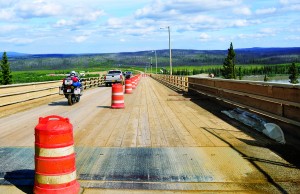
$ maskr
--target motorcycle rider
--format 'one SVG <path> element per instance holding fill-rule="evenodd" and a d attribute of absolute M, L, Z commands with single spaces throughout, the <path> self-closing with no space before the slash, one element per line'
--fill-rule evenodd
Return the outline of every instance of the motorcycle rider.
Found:
<path fill-rule="evenodd" d="M 80 78 L 77 73 L 78 72 L 72 71 L 71 71 L 69 75 L 69 78 L 70 76 L 73 82 L 73 86 L 76 87 L 81 87 L 82 86 Z"/>
<path fill-rule="evenodd" d="M 65 86 L 65 80 L 72 80 L 73 82 L 72 81 L 72 86 L 76 88 L 80 88 L 81 90 L 81 94 L 83 89 L 80 78 L 77 73 L 78 72 L 73 71 L 72 70 L 65 79 L 63 79 L 62 91 Z"/>
<path fill-rule="evenodd" d="M 83 89 L 80 78 L 79 78 L 77 73 L 75 71 L 71 71 L 63 81 L 63 83 L 61 87 L 60 88 L 59 94 L 64 95 L 68 99 L 68 103 L 69 105 L 73 105 L 75 103 L 80 101 L 80 97 L 82 96 Z"/>

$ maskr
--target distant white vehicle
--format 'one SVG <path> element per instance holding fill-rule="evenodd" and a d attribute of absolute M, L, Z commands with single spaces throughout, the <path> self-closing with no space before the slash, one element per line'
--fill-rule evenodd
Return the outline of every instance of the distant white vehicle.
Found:
<path fill-rule="evenodd" d="M 81 76 L 85 76 L 85 71 L 80 71 L 79 74 Z"/>
<path fill-rule="evenodd" d="M 124 78 L 123 74 L 121 70 L 109 70 L 106 76 L 105 75 L 104 81 L 107 88 L 108 85 L 112 85 L 114 83 L 122 83 L 120 84 L 124 85 Z"/>

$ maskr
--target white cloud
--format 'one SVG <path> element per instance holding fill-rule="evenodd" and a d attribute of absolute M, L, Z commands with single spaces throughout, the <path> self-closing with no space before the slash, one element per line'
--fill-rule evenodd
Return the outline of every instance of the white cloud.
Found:
<path fill-rule="evenodd" d="M 10 7 L 15 4 L 18 3 L 19 0 L 4 0 L 6 1 L 2 0 L 4 1 L 0 1 L 0 4 L 1 8 Z"/>
<path fill-rule="evenodd" d="M 221 42 L 223 42 L 227 40 L 225 37 L 218 37 L 218 40 Z"/>
<path fill-rule="evenodd" d="M 189 21 L 191 23 L 209 23 L 213 24 L 213 23 L 215 24 L 220 22 L 221 21 L 213 17 L 206 15 L 196 15 L 198 16 L 194 16 L 190 18 L 188 18 L 190 19 L 186 21 Z"/>
<path fill-rule="evenodd" d="M 296 11 L 300 11 L 300 4 L 293 4 L 295 5 L 291 5 L 286 8 L 287 10 Z"/>
<path fill-rule="evenodd" d="M 9 25 L 5 25 L 1 26 L 0 34 L 1 33 L 9 33 L 14 32 L 21 29 L 26 30 L 26 28 L 20 26 L 15 24 L 7 24 Z"/>
<path fill-rule="evenodd" d="M 81 43 L 87 40 L 88 38 L 88 36 L 86 35 L 80 35 L 82 36 L 77 36 L 73 38 L 74 42 Z"/>
<path fill-rule="evenodd" d="M 104 11 L 100 10 L 92 11 L 93 10 L 80 9 L 76 9 L 78 10 L 74 12 L 66 19 L 60 19 L 52 26 L 57 27 L 71 27 L 74 29 L 79 27 L 80 26 L 84 25 L 97 21 L 101 16 L 105 15 Z"/>
<path fill-rule="evenodd" d="M 16 16 L 15 16 L 14 12 L 10 11 L 12 10 L 7 9 L 4 9 L 0 10 L 0 20 L 4 20 L 8 21 L 9 19 L 9 21 L 15 19 Z"/>
<path fill-rule="evenodd" d="M 53 26 L 58 27 L 60 27 L 71 26 L 75 24 L 71 21 L 65 20 L 66 19 L 62 19 L 58 21 L 57 21 L 55 25 Z"/>
<path fill-rule="evenodd" d="M 296 28 L 289 29 L 290 32 L 296 32 L 300 33 L 300 27 Z"/>
<path fill-rule="evenodd" d="M 240 5 L 242 1 L 240 0 L 220 0 L 216 3 L 215 1 L 209 0 L 168 0 L 164 1 L 160 0 L 157 0 L 152 3 L 140 9 L 139 9 L 135 12 L 135 16 L 138 18 L 164 18 L 173 16 L 177 16 L 184 13 L 185 14 L 197 14 L 202 13 L 208 11 L 219 10 L 235 6 Z"/>
<path fill-rule="evenodd" d="M 45 46 L 44 50 L 48 50 L 46 45 L 51 44 L 56 36 L 61 40 L 57 43 L 63 47 L 71 41 L 84 44 L 95 45 L 99 37 L 104 37 L 106 43 L 114 42 L 113 46 L 122 42 L 123 48 L 133 48 L 131 40 L 141 41 L 140 45 L 135 43 L 135 48 L 160 47 L 161 39 L 165 39 L 167 35 L 166 29 L 161 31 L 159 27 L 170 26 L 174 44 L 178 47 L 185 47 L 190 40 L 206 41 L 205 45 L 218 42 L 244 38 L 243 42 L 255 47 L 250 39 L 263 39 L 267 41 L 270 36 L 275 36 L 283 40 L 284 28 L 287 37 L 297 39 L 299 32 L 298 24 L 300 20 L 297 10 L 300 10 L 300 0 L 257 1 L 243 0 L 143 0 L 138 1 L 134 0 L 123 1 L 117 0 L 87 0 L 83 1 L 77 0 L 6 0 L 0 2 L 0 33 L 4 48 L 17 43 L 30 44 L 33 40 L 35 45 L 41 42 L 45 43 L 41 47 Z M 108 46 L 103 45 L 105 51 Z M 295 46 L 295 41 L 291 41 Z"/>
<path fill-rule="evenodd" d="M 34 1 L 32 2 L 23 2 L 16 5 L 15 9 L 15 13 L 19 16 L 23 18 L 27 18 L 42 17 L 54 16 L 58 15 L 63 12 L 63 9 L 59 4 L 55 3 L 48 2 L 42 1 Z"/>
<path fill-rule="evenodd" d="M 210 40 L 211 36 L 206 33 L 201 33 L 199 37 L 199 40 L 203 42 Z"/>
<path fill-rule="evenodd" d="M 280 0 L 280 2 L 283 7 L 282 9 L 284 10 L 291 11 L 300 11 L 300 1 L 298 0 Z"/>
<path fill-rule="evenodd" d="M 231 22 L 230 26 L 237 27 L 244 27 L 249 25 L 249 24 L 248 20 L 244 19 L 243 20 L 241 19 L 237 20 L 235 20 Z"/>
<path fill-rule="evenodd" d="M 251 10 L 249 9 L 251 8 L 245 7 L 238 7 L 236 8 L 232 11 L 236 14 L 243 15 L 247 15 L 248 16 L 252 14 Z"/>
<path fill-rule="evenodd" d="M 289 36 L 284 39 L 286 40 L 293 40 L 291 41 L 295 40 L 293 41 L 299 41 L 300 40 L 300 36 Z"/>
<path fill-rule="evenodd" d="M 124 34 L 132 36 L 146 36 L 152 33 L 155 29 L 154 27 L 150 27 L 146 28 L 130 28 L 122 30 L 121 33 Z"/>
<path fill-rule="evenodd" d="M 263 37 L 262 34 L 238 34 L 237 37 L 241 39 L 255 38 L 259 38 Z"/>
<path fill-rule="evenodd" d="M 277 30 L 273 28 L 264 28 L 260 30 L 261 33 L 268 34 L 275 34 Z"/>
<path fill-rule="evenodd" d="M 4 42 L 9 43 L 16 45 L 23 45 L 31 43 L 35 40 L 27 38 L 8 38 L 6 39 L 2 38 L 1 40 L 0 38 L 0 42 Z"/>
<path fill-rule="evenodd" d="M 262 22 L 259 20 L 253 20 L 241 19 L 237 19 L 239 20 L 235 20 L 229 23 L 229 27 L 244 27 L 257 24 L 259 24 Z"/>
<path fill-rule="evenodd" d="M 124 26 L 122 25 L 127 25 L 127 22 L 125 20 L 118 18 L 109 18 L 107 22 L 108 29 L 109 28 L 113 28 L 118 29 L 116 28 L 121 28 Z"/>
<path fill-rule="evenodd" d="M 169 10 L 173 9 L 178 10 L 180 10 L 180 12 L 189 13 L 193 12 L 194 13 L 198 13 L 202 11 L 211 10 L 217 10 L 230 7 L 241 4 L 242 1 L 240 0 L 219 0 L 216 2 L 217 1 L 207 0 L 168 0 L 170 1 L 166 1 L 164 5 L 164 9 Z"/>
<path fill-rule="evenodd" d="M 237 38 L 244 39 L 257 39 L 273 36 L 277 35 L 276 34 L 272 32 L 266 30 L 264 31 L 266 32 L 262 32 L 265 30 L 262 30 L 260 32 L 249 34 L 251 33 L 247 34 L 243 34 L 243 33 L 237 35 Z"/>
<path fill-rule="evenodd" d="M 284 5 L 294 4 L 299 3 L 300 3 L 299 0 L 280 0 L 279 2 Z"/>
<path fill-rule="evenodd" d="M 270 14 L 275 13 L 277 9 L 273 7 L 272 8 L 260 9 L 256 10 L 256 14 L 261 15 L 266 14 Z"/>
<path fill-rule="evenodd" d="M 152 34 L 156 31 L 158 31 L 160 26 L 164 26 L 159 23 L 160 22 L 156 22 L 153 20 L 134 20 L 131 18 L 109 18 L 106 24 L 103 26 L 105 35 L 111 36 L 115 34 L 123 35 L 136 36 L 146 36 L 150 34 Z"/>
<path fill-rule="evenodd" d="M 248 16 L 252 15 L 251 9 L 247 6 L 243 5 L 242 1 L 238 0 L 221 0 L 216 3 L 215 1 L 207 0 L 168 0 L 164 1 L 160 0 L 155 0 L 151 5 L 147 5 L 140 9 L 135 12 L 135 19 L 139 20 L 143 20 L 148 19 L 157 21 L 156 24 L 162 23 L 166 23 L 171 26 L 175 27 L 179 32 L 192 31 L 201 31 L 204 29 L 218 30 L 235 27 L 236 28 L 244 27 L 260 23 L 260 21 L 250 18 L 245 18 L 242 16 Z M 234 18 L 235 14 L 236 15 L 242 15 L 238 19 Z M 229 17 L 232 15 L 233 17 Z"/>
<path fill-rule="evenodd" d="M 106 13 L 102 10 L 92 10 L 85 7 L 76 7 L 71 15 L 74 17 L 73 22 L 79 24 L 84 24 L 89 23 L 95 21 L 102 16 L 106 15 L 104 14 Z"/>

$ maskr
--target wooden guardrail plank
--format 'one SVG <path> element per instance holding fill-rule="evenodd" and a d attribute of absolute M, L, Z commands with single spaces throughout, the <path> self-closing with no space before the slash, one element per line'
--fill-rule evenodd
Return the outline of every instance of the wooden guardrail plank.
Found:
<path fill-rule="evenodd" d="M 293 120 L 300 123 L 300 105 L 299 101 L 300 97 L 300 87 L 296 85 L 276 84 L 269 84 L 257 82 L 244 82 L 232 80 L 216 79 L 209 79 L 201 78 L 189 77 L 189 83 L 190 85 L 189 90 L 193 90 L 207 95 L 211 95 L 216 98 L 225 99 L 257 110 L 284 118 L 289 120 Z"/>
<path fill-rule="evenodd" d="M 230 102 L 239 106 L 243 105 L 244 106 L 261 112 L 264 114 L 268 114 L 274 117 L 275 115 L 282 120 L 286 120 L 290 123 L 292 122 L 297 125 L 300 123 L 300 85 L 292 85 L 271 83 L 259 82 L 253 82 L 237 80 L 230 80 L 211 78 L 204 78 L 180 76 L 173 76 L 165 75 L 151 74 L 151 77 L 168 85 L 171 85 L 181 90 L 188 91 L 195 91 L 208 96 Z"/>
<path fill-rule="evenodd" d="M 33 83 L 19 84 L 0 86 L 0 107 L 6 106 L 23 102 L 35 99 L 42 98 L 53 95 L 57 95 L 59 92 L 59 86 L 61 86 L 62 82 L 60 81 L 50 81 L 48 82 L 41 82 Z M 92 78 L 82 79 L 82 83 L 85 90 L 89 88 L 103 85 L 103 77 L 95 77 L 97 78 Z"/>
<path fill-rule="evenodd" d="M 151 77 L 162 82 L 166 84 L 169 84 L 179 89 L 179 90 L 188 91 L 188 80 L 187 76 L 173 76 L 163 75 L 155 74 L 151 74 Z"/>
<path fill-rule="evenodd" d="M 0 107 L 23 102 L 31 100 L 45 97 L 58 94 L 58 87 L 52 88 L 54 87 L 44 90 L 32 91 L 28 93 L 21 93 L 13 95 L 9 95 L 2 97 L 1 96 Z"/>
<path fill-rule="evenodd" d="M 258 95 L 260 96 L 273 98 L 279 100 L 283 100 L 293 102 L 300 103 L 300 86 L 298 85 L 277 84 L 275 83 L 255 82 L 240 80 L 231 80 L 219 79 L 213 78 L 215 79 L 207 78 L 201 78 L 189 77 L 190 83 L 206 85 L 206 86 L 210 86 L 218 88 L 226 89 L 234 91 L 237 91 L 245 93 Z"/>
<path fill-rule="evenodd" d="M 29 91 L 36 90 L 53 87 L 57 87 L 61 85 L 63 83 L 60 81 L 51 81 L 47 82 L 42 82 L 30 83 L 22 84 L 4 85 L 0 86 L 0 98 L 2 95 L 16 93 L 20 92 L 24 92 Z"/>
<path fill-rule="evenodd" d="M 245 109 L 247 109 L 254 112 L 270 117 L 284 122 L 298 126 L 300 126 L 300 122 L 297 121 L 293 119 L 291 119 L 268 112 L 249 106 L 248 106 L 244 104 L 233 101 L 229 99 L 221 98 L 221 97 L 206 93 L 199 90 L 194 90 L 194 91 L 203 95 L 208 96 L 212 98 L 214 98 L 218 100 L 232 105 L 238 107 Z M 194 89 L 189 89 L 192 90 Z"/>

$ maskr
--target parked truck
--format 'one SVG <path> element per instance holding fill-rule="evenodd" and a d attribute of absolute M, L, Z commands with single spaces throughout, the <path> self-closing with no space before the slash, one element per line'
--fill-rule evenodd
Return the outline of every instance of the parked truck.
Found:
<path fill-rule="evenodd" d="M 105 85 L 106 87 L 113 84 L 114 83 L 122 83 L 120 84 L 124 85 L 124 78 L 123 74 L 121 70 L 109 70 L 107 74 L 104 78 Z"/>

